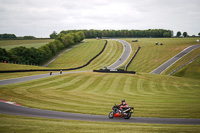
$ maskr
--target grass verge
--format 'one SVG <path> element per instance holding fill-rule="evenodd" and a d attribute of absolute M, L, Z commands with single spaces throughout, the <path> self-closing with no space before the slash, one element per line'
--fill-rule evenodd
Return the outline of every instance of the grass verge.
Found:
<path fill-rule="evenodd" d="M 175 76 L 187 78 L 196 79 L 200 80 L 200 57 L 199 57 L 191 63 L 187 65 L 175 73 L 173 75 Z"/>
<path fill-rule="evenodd" d="M 169 132 L 199 132 L 200 130 L 200 126 L 198 125 L 171 125 L 151 124 L 135 124 L 131 123 L 103 122 L 98 122 L 80 121 L 66 120 L 50 119 L 36 118 L 26 117 L 16 116 L 4 115 L 0 114 L 0 131 L 3 132 L 13 132 L 28 133 L 26 132 L 32 133 L 36 133 L 55 132 L 64 133 L 69 132 L 67 133 L 92 132 L 98 133 L 107 132 L 113 132 L 118 133 L 125 132 L 129 133 L 130 132 L 147 132 L 151 133 L 164 132 L 168 133 Z"/>
<path fill-rule="evenodd" d="M 191 60 L 199 54 L 200 54 L 200 48 L 198 48 L 192 51 L 182 58 L 167 69 L 161 74 L 163 74 L 167 75 L 171 72 L 177 68 L 178 68 Z M 192 69 L 198 73 L 199 70 L 197 69 L 198 67 L 193 68 L 193 65 L 190 65 L 191 71 Z M 191 77 L 192 79 L 192 76 Z"/>

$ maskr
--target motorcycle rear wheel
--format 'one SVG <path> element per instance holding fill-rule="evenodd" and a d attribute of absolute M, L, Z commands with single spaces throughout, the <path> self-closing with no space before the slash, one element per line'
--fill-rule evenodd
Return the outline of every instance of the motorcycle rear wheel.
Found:
<path fill-rule="evenodd" d="M 114 112 L 112 112 L 114 111 L 110 112 L 108 116 L 110 119 L 114 118 Z"/>

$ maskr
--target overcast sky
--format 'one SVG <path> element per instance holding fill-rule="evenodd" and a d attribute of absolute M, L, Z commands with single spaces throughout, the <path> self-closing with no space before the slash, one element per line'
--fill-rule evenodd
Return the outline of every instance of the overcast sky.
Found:
<path fill-rule="evenodd" d="M 54 30 L 58 33 L 63 30 L 76 29 L 112 29 L 116 30 L 121 29 L 136 29 L 140 30 L 149 29 L 168 29 L 173 30 L 175 35 L 179 30 L 182 33 L 186 31 L 190 35 L 197 35 L 200 31 L 200 0 L 0 0 L 0 34 L 7 33 L 12 33 L 17 36 L 21 36 L 30 35 L 38 37 L 48 37 Z"/>

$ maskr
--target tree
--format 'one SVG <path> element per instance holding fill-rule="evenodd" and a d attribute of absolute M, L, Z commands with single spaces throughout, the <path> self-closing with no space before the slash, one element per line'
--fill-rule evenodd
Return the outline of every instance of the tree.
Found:
<path fill-rule="evenodd" d="M 57 31 L 53 31 L 53 32 L 54 33 L 50 34 L 50 38 L 53 39 L 54 39 L 58 36 L 56 32 Z"/>
<path fill-rule="evenodd" d="M 200 37 L 200 32 L 198 34 Z"/>
<path fill-rule="evenodd" d="M 10 58 L 8 52 L 7 53 L 6 49 L 2 48 L 0 48 L 0 54 L 1 52 L 0 57 L 0 61 L 6 61 L 10 60 Z"/>
<path fill-rule="evenodd" d="M 81 38 L 81 41 L 85 39 L 85 35 L 83 31 L 78 31 L 80 32 L 77 32 Z"/>
<path fill-rule="evenodd" d="M 164 32 L 163 35 L 163 37 L 171 37 L 171 32 Z"/>
<path fill-rule="evenodd" d="M 78 33 L 74 33 L 74 42 L 76 43 L 81 41 L 81 38 L 79 34 Z"/>
<path fill-rule="evenodd" d="M 74 33 L 69 33 L 64 37 L 66 37 L 68 45 L 72 45 L 75 44 L 74 39 Z"/>
<path fill-rule="evenodd" d="M 68 33 L 68 34 L 61 37 L 61 40 L 65 47 L 69 46 L 70 45 L 74 44 L 74 38 L 73 34 Z"/>
<path fill-rule="evenodd" d="M 178 31 L 176 36 L 179 37 L 181 36 L 181 33 L 182 32 Z"/>
<path fill-rule="evenodd" d="M 46 45 L 44 45 L 39 48 L 43 62 L 45 59 L 51 58 L 49 57 L 52 57 L 52 52 L 48 46 Z"/>
<path fill-rule="evenodd" d="M 26 63 L 30 62 L 28 61 L 29 53 L 30 53 L 29 49 L 23 46 L 18 46 L 20 47 L 16 47 L 11 49 L 10 50 L 9 52 L 13 55 L 11 56 L 15 58 L 12 58 L 12 61 L 22 62 Z"/>
<path fill-rule="evenodd" d="M 59 50 L 63 49 L 65 47 L 63 43 L 59 40 L 56 39 L 54 42 L 56 45 L 58 49 Z"/>
<path fill-rule="evenodd" d="M 183 35 L 185 37 L 189 36 L 188 35 L 187 32 L 184 32 Z"/>
<path fill-rule="evenodd" d="M 29 64 L 39 64 L 40 63 L 42 59 L 41 55 L 40 50 L 33 47 L 32 47 L 30 48 L 29 49 L 29 57 L 28 58 Z"/>
<path fill-rule="evenodd" d="M 53 55 L 57 53 L 58 49 L 55 43 L 54 44 L 54 40 L 53 42 L 49 42 L 47 45 L 50 49 Z"/>

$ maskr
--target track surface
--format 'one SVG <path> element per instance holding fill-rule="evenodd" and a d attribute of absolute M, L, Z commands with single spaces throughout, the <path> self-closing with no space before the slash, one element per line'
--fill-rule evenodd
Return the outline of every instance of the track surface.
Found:
<path fill-rule="evenodd" d="M 13 105 L 1 102 L 0 103 L 0 112 L 1 114 L 16 115 L 22 116 L 37 117 L 48 118 L 55 119 L 59 119 L 78 120 L 89 121 L 108 122 L 117 122 L 136 123 L 141 123 L 160 124 L 183 124 L 196 125 L 200 125 L 200 119 L 186 119 L 168 118 L 154 118 L 136 117 L 133 116 L 133 117 L 127 120 L 127 119 L 118 118 L 110 119 L 107 117 L 109 116 L 95 115 L 79 114 L 62 112 L 56 111 L 45 110 L 32 108 L 25 107 Z"/>
<path fill-rule="evenodd" d="M 196 48 L 200 47 L 200 45 L 195 45 L 191 46 L 185 49 L 181 52 L 172 58 L 161 65 L 150 73 L 154 74 L 160 74 L 165 70 L 176 62 L 184 56 Z"/>
<path fill-rule="evenodd" d="M 13 84 L 23 82 L 37 79 L 42 78 L 43 78 L 56 75 L 60 75 L 60 73 L 52 73 L 52 75 L 48 74 L 46 74 L 36 75 L 23 77 L 10 79 L 2 80 L 0 80 L 0 86 L 3 85 Z M 91 71 L 75 71 L 73 72 L 63 72 L 63 74 L 74 73 L 89 72 L 93 72 Z"/>
<path fill-rule="evenodd" d="M 124 49 L 123 53 L 119 59 L 120 60 L 118 60 L 113 64 L 107 67 L 108 69 L 115 70 L 116 69 L 126 61 L 130 55 L 132 51 L 131 45 L 127 42 L 123 40 L 114 39 L 117 41 L 118 41 L 123 44 Z"/>

